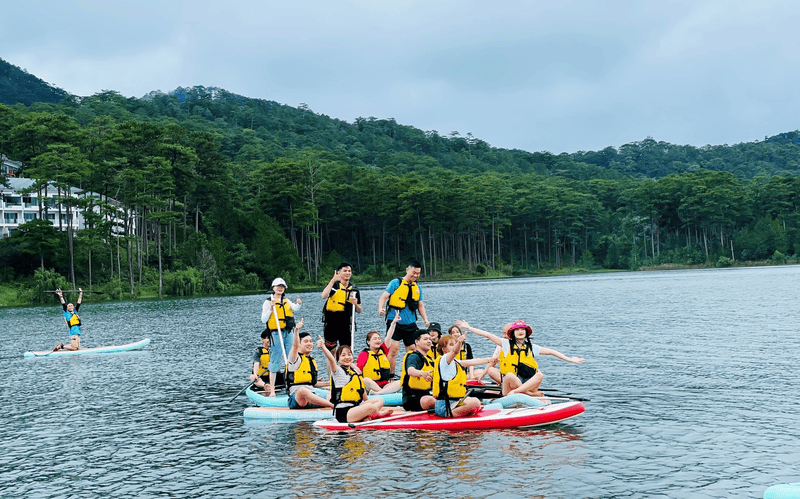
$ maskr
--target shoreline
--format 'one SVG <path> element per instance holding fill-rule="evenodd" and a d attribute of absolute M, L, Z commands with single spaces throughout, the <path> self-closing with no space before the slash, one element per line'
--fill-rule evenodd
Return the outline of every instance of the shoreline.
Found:
<path fill-rule="evenodd" d="M 423 277 L 423 282 L 435 283 L 440 282 L 451 282 L 510 279 L 538 277 L 544 278 L 548 277 L 589 274 L 631 272 L 667 271 L 672 270 L 689 270 L 781 266 L 798 265 L 798 262 L 776 263 L 769 260 L 762 261 L 734 262 L 726 266 L 720 266 L 716 264 L 666 264 L 643 266 L 634 270 L 628 269 L 591 269 L 575 267 L 556 269 L 540 273 L 519 275 L 506 275 L 470 276 L 439 278 Z M 15 285 L 0 285 L 0 308 L 52 306 L 52 304 L 19 303 L 15 301 L 16 296 Z M 213 294 L 201 294 L 186 296 L 164 296 L 161 300 L 191 299 L 205 297 L 242 296 L 265 294 L 269 291 L 265 289 Z M 95 303 L 108 302 L 143 301 L 159 300 L 157 293 L 144 293 L 140 296 L 121 299 L 100 300 Z M 292 287 L 292 293 L 318 292 L 324 289 L 324 285 L 298 285 Z M 369 280 L 357 283 L 362 286 L 384 284 L 389 281 Z M 84 301 L 89 302 L 94 301 L 85 298 Z"/>

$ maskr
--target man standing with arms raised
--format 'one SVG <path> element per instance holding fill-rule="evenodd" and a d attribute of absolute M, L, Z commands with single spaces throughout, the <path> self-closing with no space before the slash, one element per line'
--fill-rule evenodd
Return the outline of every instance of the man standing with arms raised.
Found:
<path fill-rule="evenodd" d="M 414 350 L 414 336 L 418 328 L 416 323 L 418 311 L 424 322 L 426 328 L 430 325 L 424 305 L 422 292 L 417 283 L 419 277 L 421 273 L 421 264 L 413 259 L 406 268 L 406 276 L 392 280 L 380 297 L 378 305 L 378 315 L 387 317 L 386 325 L 388 330 L 393 318 L 390 314 L 396 312 L 400 314 L 400 320 L 397 324 L 393 337 L 387 345 L 389 349 L 388 359 L 392 373 L 395 372 L 396 357 L 399 351 L 399 341 L 401 337 L 407 351 Z"/>

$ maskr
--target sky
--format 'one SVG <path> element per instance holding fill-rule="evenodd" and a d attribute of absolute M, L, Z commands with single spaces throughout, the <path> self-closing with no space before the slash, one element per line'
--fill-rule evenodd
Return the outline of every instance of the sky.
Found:
<path fill-rule="evenodd" d="M 749 142 L 800 128 L 800 2 L 787 0 L 595 1 L 352 0 L 298 1 L 122 0 L 30 0 L 4 4 L 0 43 L 0 58 L 75 95 L 86 96 L 110 89 L 129 97 L 201 85 L 298 107 L 302 102 L 315 112 L 351 122 L 359 117 L 394 118 L 398 123 L 445 135 L 469 133 L 495 147 L 555 153 L 596 150 L 646 139 L 698 146 Z"/>

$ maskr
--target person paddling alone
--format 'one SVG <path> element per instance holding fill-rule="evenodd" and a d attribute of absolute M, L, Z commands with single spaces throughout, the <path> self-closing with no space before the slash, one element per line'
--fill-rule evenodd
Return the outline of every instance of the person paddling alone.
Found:
<path fill-rule="evenodd" d="M 79 288 L 79 296 L 76 304 L 70 303 L 66 303 L 61 289 L 57 289 L 56 293 L 60 300 L 62 305 L 64 319 L 69 329 L 70 344 L 66 345 L 62 343 L 58 343 L 52 351 L 65 350 L 75 351 L 80 349 L 80 345 L 81 323 L 80 318 L 77 313 L 81 305 L 83 293 L 82 288 Z"/>

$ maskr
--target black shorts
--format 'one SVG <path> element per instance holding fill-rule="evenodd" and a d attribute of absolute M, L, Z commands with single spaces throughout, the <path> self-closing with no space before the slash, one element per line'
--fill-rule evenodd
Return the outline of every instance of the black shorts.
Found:
<path fill-rule="evenodd" d="M 392 338 L 393 341 L 400 341 L 401 339 L 405 347 L 414 345 L 414 335 L 418 329 L 416 322 L 411 324 L 397 324 Z M 392 321 L 386 321 L 386 328 L 387 332 L 391 325 Z"/>
<path fill-rule="evenodd" d="M 323 335 L 326 343 L 352 346 L 350 324 L 348 323 L 344 325 L 333 323 L 325 323 Z"/>
<path fill-rule="evenodd" d="M 407 411 L 422 411 L 421 400 L 424 395 L 407 394 L 409 395 L 404 396 L 403 401 L 402 407 Z"/>
<path fill-rule="evenodd" d="M 348 423 L 347 415 L 350 410 L 356 406 L 353 405 L 347 405 L 349 406 L 335 408 L 334 413 L 336 420 L 341 423 Z"/>

